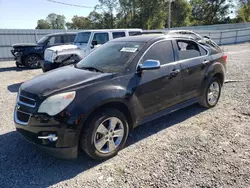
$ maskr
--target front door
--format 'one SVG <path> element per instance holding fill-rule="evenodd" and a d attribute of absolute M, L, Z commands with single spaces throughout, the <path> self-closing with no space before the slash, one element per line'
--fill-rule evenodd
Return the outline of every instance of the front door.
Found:
<path fill-rule="evenodd" d="M 202 47 L 200 45 L 193 41 L 187 40 L 177 40 L 176 43 L 178 50 L 179 61 L 182 71 L 181 73 L 183 78 L 183 87 L 181 93 L 181 100 L 183 101 L 196 97 L 200 95 L 199 91 L 202 83 L 204 79 L 206 71 L 210 63 L 210 57 L 206 55 L 209 53 Z"/>
<path fill-rule="evenodd" d="M 180 70 L 180 65 L 175 60 L 174 53 L 171 40 L 166 40 L 164 41 L 158 42 L 153 45 L 143 57 L 140 62 L 141 63 L 147 60 L 158 60 L 161 64 L 161 68 L 157 70 L 151 70 L 145 71 L 140 75 L 138 75 L 137 83 L 137 87 L 135 93 L 136 94 L 140 104 L 144 111 L 144 117 L 160 111 L 166 108 L 178 103 L 180 98 L 179 97 L 181 89 L 181 77 L 179 72 Z"/>

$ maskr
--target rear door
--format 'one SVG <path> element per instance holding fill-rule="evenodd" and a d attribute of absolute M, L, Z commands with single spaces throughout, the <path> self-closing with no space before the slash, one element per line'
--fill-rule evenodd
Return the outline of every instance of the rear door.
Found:
<path fill-rule="evenodd" d="M 200 45 L 193 41 L 189 40 L 176 40 L 175 45 L 176 50 L 179 58 L 179 62 L 181 67 L 182 72 L 181 72 L 183 79 L 183 86 L 181 92 L 181 101 L 183 101 L 196 97 L 200 95 L 200 88 L 203 81 L 204 80 L 206 71 L 210 63 L 211 58 L 208 55 L 208 51 Z"/>
<path fill-rule="evenodd" d="M 152 114 L 178 103 L 180 98 L 181 82 L 181 77 L 178 71 L 180 70 L 180 66 L 177 61 L 176 63 L 172 44 L 172 40 L 165 40 L 156 43 L 150 47 L 139 63 L 142 63 L 149 59 L 154 60 L 158 60 L 161 64 L 161 68 L 157 70 L 152 70 L 144 71 L 140 78 L 138 76 L 138 84 L 137 88 L 135 92 L 144 111 L 144 117 Z"/>

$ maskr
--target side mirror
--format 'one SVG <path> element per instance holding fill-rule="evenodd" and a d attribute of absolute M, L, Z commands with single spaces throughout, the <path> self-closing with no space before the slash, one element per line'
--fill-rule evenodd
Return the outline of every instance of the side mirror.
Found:
<path fill-rule="evenodd" d="M 93 40 L 91 44 L 92 44 L 92 48 L 93 48 L 97 45 L 98 45 L 97 41 Z"/>
<path fill-rule="evenodd" d="M 210 39 L 210 37 L 209 36 L 205 36 L 202 38 Z"/>
<path fill-rule="evenodd" d="M 160 69 L 161 65 L 160 66 L 160 61 L 156 60 L 146 60 L 144 63 L 139 65 L 139 68 L 138 66 L 139 71 L 148 70 L 153 70 Z"/>

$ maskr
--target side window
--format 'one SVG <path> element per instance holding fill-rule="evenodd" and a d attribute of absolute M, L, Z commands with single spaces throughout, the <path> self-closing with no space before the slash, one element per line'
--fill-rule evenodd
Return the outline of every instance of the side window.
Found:
<path fill-rule="evenodd" d="M 156 60 L 160 61 L 161 65 L 167 64 L 168 63 L 173 62 L 175 61 L 174 56 L 173 48 L 172 46 L 172 42 L 170 41 L 165 41 L 157 43 L 150 48 L 143 58 L 143 62 L 149 59 Z"/>
<path fill-rule="evenodd" d="M 97 41 L 98 46 L 100 43 L 101 45 L 109 41 L 109 38 L 108 33 L 95 33 L 93 39 L 93 41 Z"/>
<path fill-rule="evenodd" d="M 142 33 L 139 31 L 131 31 L 130 33 L 129 31 L 129 36 L 134 36 Z"/>
<path fill-rule="evenodd" d="M 200 45 L 199 48 L 201 56 L 203 56 L 207 55 L 207 51 L 202 47 Z"/>
<path fill-rule="evenodd" d="M 48 42 L 50 42 L 47 44 L 51 45 L 58 44 L 62 43 L 62 36 L 52 36 L 49 40 Z"/>
<path fill-rule="evenodd" d="M 113 32 L 112 35 L 113 35 L 113 39 L 120 38 L 121 37 L 125 37 L 125 32 Z"/>
<path fill-rule="evenodd" d="M 75 39 L 76 35 L 68 35 L 68 36 L 69 41 L 68 39 L 69 43 L 73 43 Z"/>
<path fill-rule="evenodd" d="M 179 40 L 181 41 L 177 41 L 177 45 L 179 50 L 179 56 L 180 60 L 190 59 L 193 58 L 201 56 L 200 52 L 199 47 L 195 42 L 191 41 Z"/>
<path fill-rule="evenodd" d="M 64 35 L 63 38 L 64 39 L 63 42 L 66 43 L 73 43 L 75 38 L 75 35 Z"/>

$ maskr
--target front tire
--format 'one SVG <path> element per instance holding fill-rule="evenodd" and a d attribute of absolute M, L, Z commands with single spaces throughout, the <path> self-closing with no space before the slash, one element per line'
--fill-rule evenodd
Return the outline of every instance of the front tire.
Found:
<path fill-rule="evenodd" d="M 80 148 L 84 151 L 91 157 L 98 160 L 104 160 L 112 157 L 116 155 L 124 146 L 126 142 L 128 135 L 129 129 L 127 120 L 123 113 L 118 110 L 106 108 L 107 109 L 102 109 L 93 114 L 89 120 L 85 124 L 80 140 Z"/>
<path fill-rule="evenodd" d="M 40 68 L 40 63 L 41 57 L 37 56 L 39 55 L 32 54 L 27 56 L 26 56 L 24 60 L 24 63 L 26 67 L 33 69 Z"/>
<path fill-rule="evenodd" d="M 217 105 L 218 102 L 221 94 L 221 87 L 222 87 L 221 83 L 219 79 L 215 77 L 213 77 L 206 88 L 201 100 L 199 103 L 202 106 L 207 108 L 211 108 Z"/>

